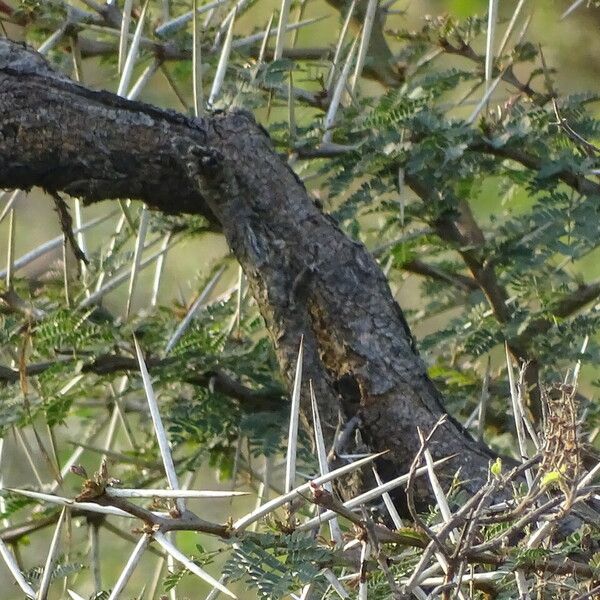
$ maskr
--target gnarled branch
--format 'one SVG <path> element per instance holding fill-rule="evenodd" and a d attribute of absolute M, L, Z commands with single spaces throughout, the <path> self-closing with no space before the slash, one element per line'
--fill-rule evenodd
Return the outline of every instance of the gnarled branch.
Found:
<path fill-rule="evenodd" d="M 331 442 L 340 411 L 345 419 L 358 418 L 363 441 L 373 451 L 390 450 L 378 468 L 384 479 L 407 470 L 420 444 L 416 429 L 430 430 L 444 412 L 442 396 L 430 380 L 400 308 L 394 301 L 384 274 L 363 246 L 349 239 L 312 201 L 300 180 L 275 152 L 266 132 L 245 112 L 216 113 L 204 119 L 192 119 L 176 113 L 81 87 L 53 71 L 41 57 L 22 45 L 0 39 L 0 186 L 28 188 L 37 185 L 53 192 L 64 191 L 84 198 L 87 202 L 126 197 L 141 198 L 153 209 L 203 215 L 219 225 L 243 269 L 271 336 L 283 375 L 292 382 L 300 337 L 304 336 L 304 377 L 303 402 L 308 406 L 308 381 L 312 380 L 327 436 Z M 435 458 L 456 454 L 443 475 L 448 479 L 459 466 L 468 489 L 475 490 L 486 477 L 491 451 L 471 438 L 455 420 L 448 419 L 435 435 L 431 450 Z M 357 488 L 349 483 L 345 491 L 351 495 Z M 423 500 L 429 497 L 427 489 L 418 490 Z"/>

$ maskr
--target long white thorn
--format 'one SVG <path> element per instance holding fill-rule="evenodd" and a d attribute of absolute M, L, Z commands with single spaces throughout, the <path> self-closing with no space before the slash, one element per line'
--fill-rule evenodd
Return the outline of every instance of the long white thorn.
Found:
<path fill-rule="evenodd" d="M 93 305 L 105 295 L 120 285 L 130 276 L 130 270 L 126 270 L 116 275 L 102 286 L 80 302 L 78 306 L 79 309 Z M 152 263 L 167 252 L 168 248 L 166 249 L 161 249 L 150 256 L 142 260 L 139 266 L 140 271 Z M 152 242 L 147 245 L 147 248 L 155 244 Z M 172 247 L 172 243 L 169 247 Z"/>
<path fill-rule="evenodd" d="M 194 18 L 194 11 L 192 10 L 165 23 L 156 28 L 155 33 L 157 36 L 162 37 L 170 35 L 186 26 L 186 24 Z M 196 13 L 199 15 L 203 13 L 214 9 L 221 5 L 226 3 L 229 0 L 214 0 L 214 1 L 196 8 Z"/>
<path fill-rule="evenodd" d="M 134 336 L 134 343 L 143 383 L 144 389 L 148 403 L 154 428 L 168 483 L 172 490 L 176 490 L 180 489 L 172 455 L 166 432 L 160 414 L 158 405 L 141 349 L 136 338 Z M 185 509 L 185 504 L 182 498 L 177 500 L 177 507 L 182 514 Z"/>
<path fill-rule="evenodd" d="M 144 533 L 136 545 L 119 576 L 112 590 L 108 600 L 117 600 L 124 589 L 127 583 L 152 539 L 152 536 Z"/>
<path fill-rule="evenodd" d="M 55 48 L 60 41 L 64 35 L 66 30 L 66 25 L 64 25 L 50 35 L 38 48 L 39 54 L 44 55 L 48 54 L 51 50 Z"/>
<path fill-rule="evenodd" d="M 136 100 L 140 95 L 156 72 L 160 66 L 160 61 L 156 58 L 152 63 L 147 66 L 132 87 L 127 95 L 127 99 L 132 100 Z"/>
<path fill-rule="evenodd" d="M 309 382 L 313 419 L 315 440 L 320 471 L 321 476 L 329 473 L 329 467 L 327 459 L 327 452 L 321 424 L 319 412 L 316 397 L 313 390 L 312 381 Z M 342 540 L 342 535 L 337 518 L 333 518 L 329 524 L 330 532 L 332 540 L 337 544 L 341 544 Z M 324 488 L 331 493 L 333 493 L 333 487 L 330 481 L 324 484 Z"/>
<path fill-rule="evenodd" d="M 36 596 L 35 592 L 28 582 L 25 579 L 19 568 L 17 561 L 3 540 L 0 538 L 0 554 L 19 587 L 20 587 L 27 597 L 32 599 Z"/>
<path fill-rule="evenodd" d="M 143 249 L 144 249 L 149 219 L 149 212 L 146 206 L 144 205 L 141 210 L 138 233 L 135 244 L 134 253 L 130 276 L 125 313 L 125 318 L 127 319 L 130 313 L 136 284 L 142 258 Z"/>
<path fill-rule="evenodd" d="M 375 460 L 379 457 L 385 454 L 385 452 L 381 452 L 363 458 L 351 463 L 338 468 L 326 475 L 318 477 L 295 488 L 289 492 L 281 495 L 264 504 L 250 513 L 240 518 L 233 524 L 233 528 L 237 530 L 242 530 L 246 528 L 254 522 L 292 500 L 300 494 L 304 494 L 314 485 L 321 485 L 338 477 L 353 471 Z M 405 482 L 408 476 L 405 477 Z"/>
<path fill-rule="evenodd" d="M 508 348 L 508 344 L 505 343 L 505 350 L 510 391 L 513 413 L 517 435 L 520 456 L 519 457 L 521 462 L 526 462 L 527 458 L 527 451 L 522 412 L 522 407 L 519 398 L 519 393 L 516 385 L 513 368 L 512 359 Z M 532 485 L 532 476 L 529 468 L 525 472 L 527 482 L 530 489 Z"/>
<path fill-rule="evenodd" d="M 272 15 L 267 28 L 264 32 L 249 35 L 243 38 L 236 39 L 232 43 L 232 48 L 237 49 L 253 44 L 260 41 L 262 50 L 262 44 L 264 44 L 264 50 L 260 51 L 259 54 L 258 63 L 260 64 L 264 58 L 268 38 L 276 34 L 277 30 L 276 28 L 270 28 L 274 17 L 274 15 Z M 288 24 L 286 31 L 296 31 L 301 28 L 316 23 L 328 17 L 326 16 L 320 16 L 303 20 L 296 23 Z"/>
<path fill-rule="evenodd" d="M 14 263 L 15 232 L 15 212 L 14 208 L 10 210 L 9 223 L 9 230 L 7 244 L 6 282 L 6 289 L 11 290 L 13 285 Z"/>
<path fill-rule="evenodd" d="M 282 0 L 282 3 L 280 11 L 279 18 L 275 48 L 273 58 L 275 61 L 280 59 L 282 55 L 285 38 L 285 35 L 289 18 L 289 13 L 291 2 L 291 0 Z"/>
<path fill-rule="evenodd" d="M 578 384 L 580 370 L 581 368 L 581 358 L 579 358 L 574 369 L 572 379 L 572 384 L 574 389 L 576 389 Z M 587 349 L 589 341 L 589 335 L 586 335 L 582 344 L 580 351 L 580 355 L 584 355 Z"/>
<path fill-rule="evenodd" d="M 192 490 L 186 489 L 172 490 L 141 488 L 135 489 L 110 487 L 106 487 L 105 490 L 106 495 L 111 497 L 130 498 L 194 498 L 198 499 L 207 498 L 211 499 L 218 498 L 225 498 L 250 495 L 247 492 L 221 490 L 223 491 L 201 490 Z"/>
<path fill-rule="evenodd" d="M 497 18 L 498 4 L 498 0 L 489 0 L 487 33 L 486 42 L 485 73 L 485 90 L 488 90 L 491 83 L 494 59 L 494 38 Z"/>
<path fill-rule="evenodd" d="M 89 512 L 118 516 L 122 517 L 133 518 L 133 516 L 122 510 L 114 507 L 104 506 L 90 502 L 78 502 L 71 499 L 35 491 L 12 488 L 4 488 L 8 491 L 28 497 L 37 500 L 74 509 L 80 509 Z"/>
<path fill-rule="evenodd" d="M 202 40 L 201 29 L 197 11 L 197 0 L 193 0 L 193 53 L 192 57 L 193 69 L 193 91 L 195 116 L 198 117 L 204 114 L 204 97 L 202 79 L 202 65 L 201 44 Z"/>
<path fill-rule="evenodd" d="M 269 21 L 268 21 L 266 29 L 261 40 L 261 44 L 258 57 L 258 66 L 264 62 L 264 58 L 266 54 L 266 51 L 270 35 L 271 35 L 271 27 L 275 17 L 275 13 L 273 12 L 270 17 Z"/>
<path fill-rule="evenodd" d="M 466 123 L 470 125 L 470 124 L 474 123 L 480 113 L 488 102 L 491 96 L 494 92 L 497 86 L 502 79 L 503 73 L 501 73 L 487 88 L 482 98 L 466 121 Z"/>
<path fill-rule="evenodd" d="M 290 419 L 288 435 L 288 443 L 286 459 L 285 492 L 290 492 L 294 486 L 296 474 L 296 464 L 297 442 L 302 380 L 303 348 L 303 340 L 301 337 L 296 367 L 294 383 L 292 394 L 290 414 Z"/>
<path fill-rule="evenodd" d="M 363 541 L 361 545 L 360 566 L 361 564 L 361 576 L 359 579 L 359 583 L 358 600 L 367 600 L 368 596 L 368 588 L 366 576 L 367 567 L 367 563 L 371 553 L 370 549 L 370 545 L 367 541 Z"/>
<path fill-rule="evenodd" d="M 44 568 L 42 575 L 37 597 L 40 600 L 46 600 L 48 590 L 50 585 L 55 559 L 66 514 L 66 507 L 63 507 L 56 525 L 49 549 L 48 551 Z"/>
<path fill-rule="evenodd" d="M 328 75 L 326 87 L 329 92 L 331 88 L 334 80 L 343 46 L 343 43 L 354 12 L 357 0 L 352 0 L 339 35 L 331 67 Z"/>
<path fill-rule="evenodd" d="M 324 120 L 324 129 L 323 144 L 331 143 L 333 135 L 333 127 L 338 109 L 341 102 L 343 92 L 344 92 L 357 47 L 358 38 L 356 38 L 347 56 L 344 66 L 336 83 L 329 107 Z"/>
<path fill-rule="evenodd" d="M 378 0 L 368 0 L 367 9 L 365 15 L 355 69 L 350 86 L 351 93 L 353 94 L 360 78 L 367 55 L 370 41 L 371 34 L 375 18 L 378 5 Z"/>
<path fill-rule="evenodd" d="M 405 474 L 379 485 L 373 489 L 363 493 L 343 503 L 345 508 L 352 509 L 369 502 L 380 496 L 384 493 L 390 491 L 407 482 L 409 478 L 409 474 Z M 336 512 L 328 510 L 319 516 L 309 520 L 297 527 L 297 531 L 302 531 L 309 530 L 337 516 Z M 420 467 L 415 472 L 415 476 L 421 476 L 427 472 L 427 467 Z M 451 458 L 443 458 L 433 464 L 437 466 L 447 462 Z M 313 485 L 323 483 L 319 478 L 314 480 Z M 355 465 L 363 461 L 374 458 L 369 456 L 367 459 L 362 459 L 353 464 Z M 330 474 L 334 474 L 342 469 L 338 469 Z"/>
<path fill-rule="evenodd" d="M 23 192 L 19 189 L 17 189 L 10 196 L 0 214 L 0 223 L 3 221 L 7 214 L 9 214 L 15 204 L 20 198 Z M 63 236 L 60 236 L 61 241 Z"/>
<path fill-rule="evenodd" d="M 127 46 L 129 35 L 129 30 L 131 19 L 131 15 L 133 0 L 125 0 L 123 10 L 121 25 L 119 44 L 118 63 L 118 72 L 122 73 L 125 62 L 127 50 Z"/>
<path fill-rule="evenodd" d="M 149 0 L 146 0 L 141 12 L 135 32 L 122 71 L 117 92 L 119 96 L 125 97 L 128 89 L 133 71 L 137 58 L 139 47 Z M 125 12 L 123 18 L 125 21 Z"/>
<path fill-rule="evenodd" d="M 157 260 L 153 282 L 151 299 L 150 304 L 152 307 L 156 306 L 158 302 L 158 296 L 164 268 L 164 263 L 166 258 L 166 254 L 162 254 Z M 172 232 L 168 232 L 164 237 L 160 248 L 166 252 L 172 236 Z"/>
<path fill-rule="evenodd" d="M 340 598 L 344 599 L 349 598 L 349 594 L 338 579 L 330 568 L 323 569 L 323 574 L 333 589 L 338 595 Z"/>
<path fill-rule="evenodd" d="M 560 18 L 560 20 L 564 20 L 566 18 L 580 6 L 586 1 L 584 0 L 575 0 L 562 14 Z"/>
<path fill-rule="evenodd" d="M 155 540 L 162 546 L 165 551 L 179 562 L 190 571 L 212 586 L 228 596 L 234 599 L 238 597 L 234 594 L 218 581 L 197 565 L 192 561 L 169 541 L 165 536 L 165 535 L 159 532 L 155 532 L 154 535 Z"/>
<path fill-rule="evenodd" d="M 208 101 L 209 106 L 213 106 L 220 93 L 225 76 L 229 59 L 231 49 L 233 33 L 233 29 L 235 21 L 236 13 L 232 12 L 230 19 L 229 26 L 220 56 L 217 68 Z"/>
<path fill-rule="evenodd" d="M 401 529 L 403 527 L 403 523 L 401 518 L 393 502 L 389 493 L 385 492 L 381 494 L 389 514 L 394 524 L 397 529 Z M 373 465 L 372 470 L 378 486 L 382 486 L 384 483 L 381 479 L 377 470 Z"/>
<path fill-rule="evenodd" d="M 498 56 L 501 56 L 502 52 L 503 52 L 515 26 L 519 15 L 526 1 L 527 0 L 519 0 L 518 4 L 513 12 L 513 14 L 502 39 L 497 52 Z"/>
<path fill-rule="evenodd" d="M 189 326 L 201 305 L 205 302 L 207 298 L 212 292 L 225 270 L 225 265 L 223 265 L 215 274 L 208 283 L 192 304 L 184 318 L 178 326 L 167 343 L 165 350 L 165 355 L 169 353 L 181 338 Z"/>

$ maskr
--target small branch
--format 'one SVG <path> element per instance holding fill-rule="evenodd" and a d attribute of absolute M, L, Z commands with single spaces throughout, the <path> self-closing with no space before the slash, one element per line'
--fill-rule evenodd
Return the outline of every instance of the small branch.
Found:
<path fill-rule="evenodd" d="M 63 234 L 67 240 L 77 260 L 89 266 L 89 261 L 77 242 L 73 229 L 73 222 L 67 205 L 64 199 L 56 192 L 52 192 L 52 196 L 54 200 L 56 210 L 59 216 L 59 221 Z"/>
<path fill-rule="evenodd" d="M 524 83 L 518 80 L 514 73 L 512 64 L 502 72 L 499 68 L 494 69 L 493 76 L 502 75 L 501 79 L 508 83 L 533 100 L 537 104 L 544 105 L 551 97 L 536 92 L 528 83 Z M 439 45 L 445 53 L 460 56 L 478 64 L 483 67 L 485 63 L 485 57 L 479 54 L 467 43 L 463 43 L 459 46 L 452 45 L 445 37 L 439 40 Z"/>
<path fill-rule="evenodd" d="M 556 124 L 565 132 L 566 136 L 572 140 L 577 145 L 590 157 L 595 157 L 600 154 L 600 150 L 598 147 L 591 143 L 575 131 L 570 125 L 566 119 L 561 116 L 557 101 L 553 97 L 552 102 L 553 109 L 557 120 Z"/>
<path fill-rule="evenodd" d="M 207 388 L 225 395 L 239 401 L 242 407 L 251 410 L 278 411 L 285 398 L 285 394 L 283 390 L 276 387 L 256 390 L 243 385 L 225 372 L 219 369 L 215 369 L 201 373 L 195 373 L 191 370 L 185 369 L 186 375 L 181 378 L 182 382 Z M 104 375 L 128 371 L 139 371 L 139 366 L 134 358 L 118 355 L 105 354 L 97 357 L 80 368 L 83 373 L 92 373 L 98 375 Z M 55 366 L 57 361 L 50 361 L 26 365 L 26 376 L 36 376 Z M 13 383 L 20 381 L 20 374 L 18 370 L 0 364 L 0 381 Z M 176 360 L 171 358 L 159 360 L 150 358 L 147 362 L 148 366 L 155 368 L 172 367 L 176 364 Z M 70 363 L 82 359 L 80 357 L 59 358 L 59 362 Z"/>
<path fill-rule="evenodd" d="M 471 272 L 475 281 L 486 297 L 495 317 L 500 324 L 509 324 L 512 319 L 512 311 L 507 303 L 508 295 L 504 287 L 500 285 L 491 261 L 483 260 L 481 249 L 485 242 L 483 233 L 476 223 L 469 206 L 465 203 L 455 199 L 455 204 L 459 212 L 458 218 L 441 216 L 435 223 L 435 230 L 441 239 L 454 246 Z M 539 366 L 530 343 L 532 337 L 546 332 L 553 326 L 552 319 L 543 317 L 532 321 L 522 334 L 507 340 L 511 354 L 522 363 L 527 364 L 525 378 L 529 395 L 529 407 L 537 420 L 541 417 L 539 383 Z M 583 286 L 578 290 L 555 303 L 552 315 L 563 318 L 569 316 L 600 295 L 600 282 Z M 426 203 L 439 203 L 440 193 L 414 175 L 405 174 L 405 183 Z M 531 157 L 519 154 L 510 156 L 515 159 L 519 159 L 533 168 L 542 168 Z M 591 186 L 598 189 L 596 193 L 600 195 L 600 186 L 582 177 Z M 488 149 L 493 150 L 490 144 Z"/>
<path fill-rule="evenodd" d="M 418 259 L 413 259 L 402 264 L 401 268 L 408 272 L 423 276 L 438 281 L 452 285 L 462 291 L 470 292 L 481 289 L 476 280 L 471 277 L 466 276 L 459 273 L 450 273 L 435 265 L 432 265 Z"/>
<path fill-rule="evenodd" d="M 312 492 L 312 496 L 311 501 L 318 506 L 334 512 L 347 519 L 362 530 L 367 531 L 367 524 L 357 515 L 351 510 L 346 507 L 329 492 L 320 486 L 311 486 Z M 382 525 L 377 524 L 373 524 L 372 532 L 377 536 L 378 541 L 385 543 L 396 543 L 412 547 L 425 548 L 428 543 L 424 540 L 415 532 L 406 533 L 393 531 Z"/>
<path fill-rule="evenodd" d="M 231 537 L 232 531 L 229 526 L 210 522 L 200 518 L 187 509 L 180 517 L 162 517 L 140 506 L 134 504 L 122 498 L 110 496 L 103 494 L 95 498 L 90 498 L 86 497 L 86 501 L 90 502 L 94 502 L 102 506 L 111 506 L 122 510 L 138 518 L 143 521 L 151 527 L 158 527 L 162 532 L 173 531 L 196 531 L 218 536 L 224 538 Z"/>
<path fill-rule="evenodd" d="M 540 171 L 544 165 L 543 161 L 539 158 L 520 149 L 508 146 L 495 147 L 490 141 L 483 139 L 479 139 L 468 146 L 469 151 L 488 153 L 499 158 L 512 160 L 533 171 Z M 600 184 L 589 179 L 568 169 L 561 169 L 555 173 L 555 177 L 579 193 L 586 195 L 600 195 Z"/>
<path fill-rule="evenodd" d="M 539 317 L 532 320 L 529 324 L 516 339 L 516 343 L 521 346 L 529 345 L 535 336 L 542 335 L 548 332 L 555 324 L 552 317 L 565 318 L 570 317 L 586 305 L 600 297 L 600 282 L 595 282 L 580 286 L 574 291 L 557 300 L 548 307 L 547 312 L 552 316 L 548 317 Z"/>

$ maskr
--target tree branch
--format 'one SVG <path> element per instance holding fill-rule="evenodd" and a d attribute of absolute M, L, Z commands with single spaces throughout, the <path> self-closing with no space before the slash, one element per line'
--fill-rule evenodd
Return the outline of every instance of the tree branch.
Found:
<path fill-rule="evenodd" d="M 396 61 L 384 34 L 384 30 L 386 15 L 385 11 L 380 5 L 377 9 L 370 39 L 367 62 L 368 68 L 372 75 L 385 86 L 397 86 L 404 81 L 404 70 Z M 352 26 L 358 36 L 363 25 L 367 8 L 368 0 L 357 0 L 352 18 Z M 341 12 L 344 7 L 349 6 L 344 0 L 326 0 L 329 4 Z"/>
<path fill-rule="evenodd" d="M 507 146 L 496 147 L 489 140 L 481 139 L 467 147 L 470 151 L 486 153 L 495 156 L 499 158 L 512 160 L 533 171 L 539 172 L 543 167 L 544 163 L 541 159 L 518 148 Z M 580 174 L 574 172 L 568 169 L 560 169 L 552 175 L 579 193 L 585 195 L 600 195 L 600 184 L 593 181 Z"/>
<path fill-rule="evenodd" d="M 532 319 L 518 337 L 516 342 L 521 346 L 530 345 L 535 336 L 542 335 L 548 332 L 554 325 L 554 321 L 551 317 L 564 318 L 570 317 L 591 302 L 600 297 L 600 281 L 588 284 L 582 285 L 572 292 L 557 300 L 548 307 L 547 311 L 552 317 L 542 316 Z"/>
<path fill-rule="evenodd" d="M 483 234 L 477 225 L 467 204 L 457 200 L 458 219 L 440 218 L 435 224 L 435 228 L 440 238 L 454 245 L 472 274 L 474 279 L 487 298 L 498 323 L 507 324 L 513 319 L 507 303 L 508 295 L 497 279 L 492 264 L 481 259 L 480 248 L 485 242 Z M 554 323 L 551 317 L 542 316 L 532 320 L 520 334 L 507 340 L 512 355 L 525 365 L 525 380 L 529 394 L 529 406 L 537 420 L 541 416 L 541 396 L 539 388 L 539 367 L 532 341 L 535 336 L 543 334 L 550 330 Z M 565 318 L 575 313 L 600 295 L 600 281 L 582 286 L 554 303 L 548 310 L 553 317 Z M 405 174 L 405 182 L 424 202 L 436 202 L 438 192 L 413 175 Z M 526 166 L 536 168 L 534 161 L 522 154 L 517 154 Z M 591 186 L 598 185 L 583 178 Z M 518 160 L 514 156 L 509 157 Z"/>
<path fill-rule="evenodd" d="M 433 225 L 440 238 L 454 246 L 471 272 L 475 281 L 487 298 L 497 320 L 501 323 L 507 323 L 510 319 L 510 311 L 506 303 L 508 296 L 506 292 L 499 284 L 492 265 L 481 259 L 481 247 L 485 241 L 483 233 L 476 223 L 467 203 L 456 201 L 459 218 L 440 217 Z M 405 182 L 423 202 L 430 204 L 437 203 L 439 199 L 439 192 L 413 174 L 405 174 Z"/>
<path fill-rule="evenodd" d="M 486 297 L 495 317 L 500 324 L 508 324 L 512 319 L 512 314 L 507 302 L 508 294 L 498 280 L 492 263 L 483 259 L 482 250 L 485 240 L 483 233 L 475 221 L 469 205 L 465 201 L 455 200 L 458 217 L 442 216 L 437 219 L 434 225 L 440 238 L 454 246 L 463 259 L 478 285 Z M 526 365 L 524 376 L 528 393 L 528 405 L 535 419 L 539 420 L 542 416 L 541 401 L 541 393 L 539 387 L 539 366 L 529 345 L 520 337 L 507 340 L 510 352 L 517 360 Z M 439 192 L 414 175 L 405 174 L 405 182 L 425 203 L 434 203 L 439 200 Z"/>
<path fill-rule="evenodd" d="M 83 58 L 114 55 L 118 45 L 117 39 L 120 34 L 122 15 L 117 5 L 107 3 L 98 8 L 97 15 L 83 11 L 72 12 L 66 25 L 59 20 L 48 18 L 37 25 L 52 34 L 60 27 L 66 27 L 63 39 L 67 40 L 74 35 L 78 36 L 79 50 Z M 383 86 L 394 85 L 403 82 L 403 73 L 397 67 L 382 30 L 384 12 L 380 10 L 377 18 L 379 27 L 373 32 L 370 47 L 370 58 L 364 68 L 364 76 L 380 82 Z M 146 37 L 141 37 L 139 47 L 153 54 L 158 61 L 192 60 L 192 50 L 178 42 Z M 334 52 L 328 47 L 293 47 L 283 49 L 282 56 L 294 60 L 330 60 Z M 260 55 L 261 41 L 234 46 L 235 51 L 243 55 L 255 57 Z M 115 41 L 100 40 L 81 33 L 88 29 L 96 29 L 103 33 L 109 33 L 115 36 Z M 202 55 L 206 57 L 220 53 L 221 48 L 207 42 L 202 49 Z M 360 28 L 367 3 L 362 0 L 355 15 L 354 21 Z M 273 49 L 267 49 L 264 58 L 268 60 L 272 59 Z M 343 5 L 337 0 L 332 0 L 332 4 L 339 8 Z M 67 42 L 66 49 L 72 51 Z"/>
<path fill-rule="evenodd" d="M 246 411 L 278 411 L 285 398 L 284 390 L 276 388 L 253 389 L 245 386 L 222 370 L 215 369 L 201 373 L 197 373 L 187 368 L 182 370 L 185 374 L 180 380 L 181 382 L 208 388 L 239 401 L 242 409 Z M 95 357 L 89 362 L 84 364 L 80 371 L 84 373 L 93 373 L 97 375 L 104 375 L 128 371 L 139 372 L 139 364 L 136 359 L 125 356 L 105 354 Z M 55 366 L 57 361 L 51 361 L 26 365 L 26 376 L 36 376 Z M 20 371 L 0 364 L 0 381 L 15 383 L 20 380 Z M 155 359 L 148 357 L 146 362 L 149 368 L 157 369 L 168 367 L 172 367 L 177 363 L 177 359 Z M 74 357 L 59 361 L 66 363 L 74 363 L 81 359 Z"/>
<path fill-rule="evenodd" d="M 494 69 L 493 76 L 496 77 L 501 74 L 502 80 L 508 83 L 517 89 L 542 107 L 550 98 L 550 96 L 541 94 L 536 91 L 530 86 L 529 82 L 523 83 L 515 76 L 513 66 L 511 65 L 504 69 L 500 67 Z M 445 53 L 460 56 L 478 64 L 483 67 L 485 63 L 485 57 L 479 54 L 468 44 L 464 42 L 457 46 L 452 45 L 446 38 L 439 39 L 439 45 Z"/>
<path fill-rule="evenodd" d="M 0 130 L 4 136 L 0 146 L 0 186 L 28 189 L 33 186 L 39 186 L 52 193 L 63 191 L 91 202 L 109 198 L 135 197 L 166 213 L 189 212 L 203 215 L 212 222 L 215 218 L 196 186 L 191 182 L 172 143 L 175 138 L 197 146 L 206 141 L 206 123 L 174 112 L 157 109 L 145 104 L 129 101 L 110 93 L 92 91 L 78 85 L 51 69 L 42 57 L 18 43 L 2 40 L 0 46 L 0 78 L 3 88 Z M 37 115 L 37 123 L 30 120 L 33 114 Z M 47 110 L 49 104 L 55 111 Z"/>
<path fill-rule="evenodd" d="M 401 268 L 405 271 L 433 279 L 440 282 L 449 284 L 462 291 L 470 292 L 481 289 L 476 280 L 471 277 L 458 273 L 451 273 L 442 269 L 435 265 L 432 265 L 418 259 L 413 259 L 402 264 Z"/>
<path fill-rule="evenodd" d="M 0 186 L 29 188 L 34 185 L 83 197 L 87 202 L 124 197 L 140 198 L 159 211 L 201 214 L 220 225 L 231 248 L 243 269 L 272 338 L 282 373 L 289 382 L 293 381 L 299 340 L 304 336 L 303 406 L 310 411 L 308 383 L 311 379 L 319 404 L 328 443 L 332 441 L 340 410 L 346 420 L 358 416 L 363 440 L 372 451 L 390 450 L 378 468 L 383 478 L 406 471 L 419 445 L 416 426 L 429 430 L 443 413 L 443 398 L 428 377 L 426 366 L 416 353 L 411 332 L 381 270 L 363 246 L 347 238 L 334 221 L 315 206 L 299 179 L 275 152 L 265 131 L 245 112 L 217 113 L 199 120 L 78 86 L 50 69 L 43 59 L 22 45 L 0 39 Z M 436 434 L 432 450 L 435 458 L 456 455 L 441 477 L 448 482 L 460 465 L 467 489 L 475 490 L 486 476 L 489 459 L 495 455 L 470 437 L 455 420 L 448 419 Z M 350 495 L 363 485 L 358 479 L 345 485 L 342 494 Z M 429 498 L 429 489 L 422 489 L 422 500 Z"/>

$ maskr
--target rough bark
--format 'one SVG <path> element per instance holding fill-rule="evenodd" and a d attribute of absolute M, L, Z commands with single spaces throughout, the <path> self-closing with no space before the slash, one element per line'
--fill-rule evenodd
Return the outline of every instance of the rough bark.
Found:
<path fill-rule="evenodd" d="M 304 381 L 312 381 L 330 440 L 341 412 L 346 422 L 356 416 L 363 442 L 372 450 L 390 450 L 380 467 L 385 478 L 407 471 L 419 446 L 417 427 L 428 432 L 444 412 L 443 399 L 428 377 L 424 363 L 416 352 L 410 331 L 379 267 L 363 246 L 347 238 L 337 225 L 312 202 L 300 180 L 274 150 L 267 134 L 247 112 L 216 113 L 204 119 L 195 119 L 102 92 L 91 91 L 52 71 L 42 58 L 20 44 L 0 40 L 0 187 L 41 187 L 52 192 L 65 191 L 89 202 L 126 197 L 139 198 L 158 211 L 201 214 L 219 224 L 247 277 L 273 341 L 282 372 L 291 382 L 300 338 L 304 337 Z M 479 487 L 485 477 L 491 452 L 475 441 L 451 418 L 438 430 L 432 450 L 435 457 L 458 454 L 444 473 L 449 478 L 459 466 L 469 491 Z"/>

